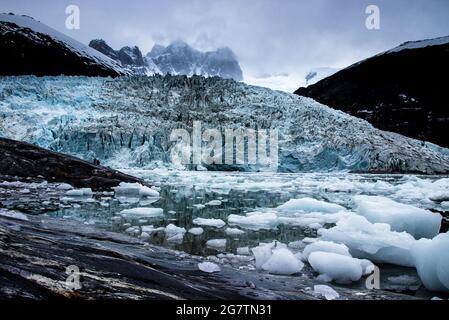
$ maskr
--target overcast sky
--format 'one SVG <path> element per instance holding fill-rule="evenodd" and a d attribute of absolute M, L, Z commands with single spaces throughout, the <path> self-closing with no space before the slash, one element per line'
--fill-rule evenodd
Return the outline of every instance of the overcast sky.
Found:
<path fill-rule="evenodd" d="M 229 46 L 236 54 L 247 78 L 261 77 L 270 74 L 289 74 L 292 81 L 299 81 L 311 67 L 343 67 L 407 41 L 449 35 L 449 0 L 443 0 L 302 0 L 128 0 L 124 1 L 112 0 L 0 0 L 1 11 L 29 15 L 44 23 L 85 43 L 94 38 L 103 38 L 116 49 L 126 45 L 138 45 L 145 54 L 157 43 L 166 44 L 174 40 L 183 40 L 203 51 L 223 46 Z M 78 5 L 81 12 L 81 30 L 66 30 L 65 25 L 65 7 L 70 4 Z M 365 26 L 365 9 L 370 3 L 380 7 L 380 30 L 368 30 Z"/>

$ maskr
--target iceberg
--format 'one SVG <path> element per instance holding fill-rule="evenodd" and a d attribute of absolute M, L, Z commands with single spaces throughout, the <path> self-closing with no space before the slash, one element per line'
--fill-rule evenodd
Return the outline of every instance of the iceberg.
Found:
<path fill-rule="evenodd" d="M 370 196 L 360 195 L 353 198 L 357 206 L 357 213 L 363 216 L 369 221 L 373 223 L 386 223 L 390 225 L 392 230 L 400 232 L 405 231 L 418 239 L 423 238 L 432 238 L 438 234 L 441 227 L 442 216 L 438 213 L 397 202 L 385 197 L 377 196 Z"/>

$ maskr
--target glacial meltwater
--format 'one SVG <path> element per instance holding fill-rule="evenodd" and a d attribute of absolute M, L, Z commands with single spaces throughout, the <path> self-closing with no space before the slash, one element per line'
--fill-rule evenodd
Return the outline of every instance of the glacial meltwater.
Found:
<path fill-rule="evenodd" d="M 42 182 L 0 183 L 0 198 L 6 209 L 15 210 L 33 214 L 43 214 L 62 219 L 70 219 L 105 230 L 127 234 L 152 244 L 169 247 L 189 254 L 209 257 L 212 262 L 229 264 L 239 268 L 263 272 L 257 269 L 252 249 L 266 243 L 273 243 L 277 247 L 287 247 L 293 254 L 300 253 L 309 244 L 320 238 L 323 230 L 333 228 L 340 220 L 356 214 L 354 197 L 358 195 L 381 196 L 399 203 L 439 212 L 444 218 L 441 230 L 447 229 L 448 200 L 444 198 L 449 188 L 449 178 L 440 176 L 384 175 L 337 173 L 308 173 L 300 174 L 172 171 L 162 170 L 122 170 L 128 173 L 145 179 L 155 192 L 155 196 L 124 192 L 100 192 L 94 193 L 69 190 L 71 186 Z M 415 294 L 420 282 L 415 268 L 381 262 L 381 278 L 383 289 Z M 365 245 L 362 238 L 356 240 L 352 234 L 351 243 L 357 240 L 357 252 L 362 252 Z M 308 266 L 303 273 L 311 277 L 318 275 Z M 363 279 L 347 286 L 356 288 L 365 285 Z M 291 199 L 306 199 L 295 206 Z"/>

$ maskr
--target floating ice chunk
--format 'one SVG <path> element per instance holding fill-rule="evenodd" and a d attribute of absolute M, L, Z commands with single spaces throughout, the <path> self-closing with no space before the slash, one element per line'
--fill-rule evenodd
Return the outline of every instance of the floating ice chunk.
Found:
<path fill-rule="evenodd" d="M 147 232 L 143 232 L 140 234 L 140 238 L 144 241 L 148 240 L 150 238 L 150 234 L 147 233 Z"/>
<path fill-rule="evenodd" d="M 304 212 L 314 212 L 335 213 L 346 210 L 345 208 L 339 205 L 322 201 L 317 200 L 312 198 L 302 198 L 300 199 L 292 199 L 277 208 L 277 210 L 287 212 L 303 211 Z"/>
<path fill-rule="evenodd" d="M 302 253 L 302 255 L 303 259 L 307 260 L 309 257 L 311 253 L 319 251 L 321 252 L 325 252 L 334 253 L 350 257 L 352 257 L 347 246 L 343 244 L 339 244 L 334 242 L 326 241 L 318 241 L 311 244 L 307 245 Z"/>
<path fill-rule="evenodd" d="M 305 243 L 303 241 L 299 240 L 297 241 L 295 241 L 288 243 L 288 247 L 294 249 L 298 250 L 303 248 L 305 247 Z"/>
<path fill-rule="evenodd" d="M 431 240 L 429 239 L 422 239 L 417 241 L 411 250 L 417 271 L 420 278 L 426 288 L 433 291 L 440 291 L 449 292 L 449 256 L 448 252 L 449 244 L 449 233 L 442 233 Z"/>
<path fill-rule="evenodd" d="M 209 240 L 206 242 L 206 246 L 214 249 L 223 250 L 226 248 L 227 240 L 225 239 L 211 239 L 213 240 Z"/>
<path fill-rule="evenodd" d="M 27 216 L 25 214 L 18 212 L 4 209 L 0 209 L 0 216 L 11 218 L 18 220 L 28 221 L 29 220 Z"/>
<path fill-rule="evenodd" d="M 204 271 L 202 272 L 210 273 L 219 272 L 221 271 L 220 267 L 216 264 L 211 262 L 202 262 L 204 263 L 199 263 L 198 266 L 199 270 Z"/>
<path fill-rule="evenodd" d="M 228 223 L 231 225 L 237 225 L 245 229 L 253 230 L 257 231 L 263 229 L 268 230 L 276 228 L 279 222 L 276 213 L 270 212 L 266 213 L 256 212 L 248 213 L 247 216 L 235 215 L 233 214 L 228 216 Z"/>
<path fill-rule="evenodd" d="M 204 209 L 206 206 L 202 204 L 196 204 L 194 205 L 193 206 L 193 207 L 199 210 Z"/>
<path fill-rule="evenodd" d="M 76 189 L 70 190 L 66 192 L 66 196 L 73 197 L 79 197 L 88 196 L 92 196 L 93 193 L 91 189 L 89 188 L 84 188 L 80 189 Z"/>
<path fill-rule="evenodd" d="M 286 246 L 280 242 L 274 241 L 271 243 L 267 243 L 259 244 L 259 246 L 251 249 L 256 261 L 255 260 L 256 267 L 257 269 L 261 269 L 263 265 L 264 264 L 268 261 L 272 254 L 272 250 L 278 248 L 285 248 Z"/>
<path fill-rule="evenodd" d="M 60 183 L 62 184 L 57 184 L 59 185 L 55 188 L 58 190 L 72 190 L 73 188 L 72 186 L 66 183 Z"/>
<path fill-rule="evenodd" d="M 143 232 L 150 234 L 163 231 L 166 229 L 163 227 L 156 228 L 152 225 L 148 225 L 146 226 L 141 226 L 142 233 L 145 233 Z"/>
<path fill-rule="evenodd" d="M 203 234 L 204 232 L 203 228 L 199 227 L 197 228 L 193 228 L 189 229 L 189 231 L 188 232 L 194 235 L 198 236 Z"/>
<path fill-rule="evenodd" d="M 210 201 L 207 203 L 205 204 L 208 206 L 219 206 L 223 203 L 219 200 L 214 200 Z"/>
<path fill-rule="evenodd" d="M 317 272 L 328 277 L 334 281 L 338 283 L 346 284 L 350 283 L 354 281 L 358 281 L 362 276 L 363 272 L 359 259 L 354 258 L 338 254 L 327 252 L 312 252 L 309 257 L 308 260 L 313 269 Z"/>
<path fill-rule="evenodd" d="M 269 273 L 283 275 L 290 275 L 295 274 L 300 272 L 304 266 L 304 264 L 296 258 L 294 254 L 289 250 L 285 248 L 278 249 L 274 249 L 272 254 L 270 258 L 262 265 L 262 269 L 268 271 Z"/>
<path fill-rule="evenodd" d="M 245 233 L 246 232 L 237 228 L 226 228 L 225 233 L 227 234 L 225 235 L 232 236 L 236 236 L 241 235 Z"/>
<path fill-rule="evenodd" d="M 237 255 L 240 255 L 247 256 L 251 255 L 250 248 L 248 247 L 241 247 L 237 248 Z"/>
<path fill-rule="evenodd" d="M 185 234 L 186 233 L 186 229 L 181 227 L 178 227 L 172 224 L 170 224 L 165 228 L 165 232 L 167 241 L 172 242 L 182 242 Z"/>
<path fill-rule="evenodd" d="M 211 219 L 201 218 L 197 218 L 193 220 L 193 224 L 199 225 L 201 226 L 205 226 L 217 228 L 221 228 L 227 224 L 222 220 L 220 219 Z"/>
<path fill-rule="evenodd" d="M 117 187 L 113 188 L 116 196 L 137 197 L 135 196 L 142 197 L 158 197 L 160 196 L 159 192 L 153 189 L 146 186 L 144 186 L 138 183 L 127 183 L 123 182 Z"/>
<path fill-rule="evenodd" d="M 370 196 L 360 195 L 353 198 L 357 206 L 357 213 L 364 216 L 369 221 L 373 223 L 386 223 L 390 225 L 392 230 L 400 232 L 405 231 L 417 238 L 432 238 L 438 234 L 441 226 L 442 216 L 438 213 L 436 213 L 409 205 L 396 202 L 388 198 L 377 196 Z"/>
<path fill-rule="evenodd" d="M 150 218 L 163 216 L 163 209 L 159 208 L 133 208 L 131 209 L 127 209 L 120 212 L 120 215 L 125 218 L 136 218 L 134 219 L 146 217 L 144 218 Z"/>
<path fill-rule="evenodd" d="M 317 297 L 323 296 L 326 300 L 334 300 L 339 298 L 340 296 L 334 289 L 326 285 L 314 285 L 313 295 Z"/>
<path fill-rule="evenodd" d="M 377 263 L 388 263 L 411 267 L 415 266 L 410 252 L 410 248 L 416 241 L 411 235 L 405 232 L 396 232 L 391 230 L 389 225 L 380 223 L 372 224 L 365 217 L 356 215 L 352 215 L 342 219 L 331 229 L 319 229 L 317 234 L 321 235 L 321 240 L 337 242 L 345 244 L 349 249 L 352 256 L 359 258 L 365 258 Z"/>

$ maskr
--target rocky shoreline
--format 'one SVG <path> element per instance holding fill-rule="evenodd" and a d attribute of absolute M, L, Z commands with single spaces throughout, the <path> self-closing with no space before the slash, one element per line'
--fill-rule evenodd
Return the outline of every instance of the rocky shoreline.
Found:
<path fill-rule="evenodd" d="M 49 182 L 62 182 L 67 183 L 77 188 L 90 188 L 93 190 L 104 190 L 109 189 L 118 185 L 122 182 L 143 183 L 143 181 L 139 179 L 112 169 L 99 165 L 93 164 L 83 160 L 73 157 L 41 148 L 28 143 L 2 138 L 0 138 L 0 154 L 2 154 L 2 159 L 0 163 L 0 175 L 21 177 L 26 178 L 39 178 L 44 179 Z"/>

